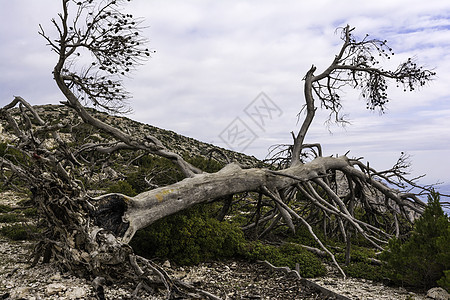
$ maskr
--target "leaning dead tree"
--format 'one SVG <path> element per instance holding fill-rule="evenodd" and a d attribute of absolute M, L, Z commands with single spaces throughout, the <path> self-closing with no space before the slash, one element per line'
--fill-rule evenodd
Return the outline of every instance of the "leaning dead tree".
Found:
<path fill-rule="evenodd" d="M 424 69 L 409 59 L 394 70 L 385 70 L 379 67 L 378 57 L 389 59 L 393 54 L 386 41 L 366 37 L 358 39 L 350 26 L 341 28 L 342 46 L 328 67 L 320 73 L 313 65 L 303 78 L 306 116 L 298 133 L 293 135 L 293 142 L 274 155 L 268 168 L 243 168 L 236 163 L 230 163 L 216 173 L 207 173 L 188 163 L 180 154 L 168 150 L 159 139 L 149 134 L 134 136 L 97 117 L 90 106 L 117 113 L 124 110 L 129 96 L 122 85 L 121 79 L 143 62 L 151 53 L 141 35 L 140 20 L 121 11 L 122 0 L 76 1 L 62 0 L 62 12 L 52 21 L 57 35 L 52 37 L 41 27 L 40 32 L 58 59 L 53 70 L 54 80 L 65 98 L 62 103 L 77 117 L 55 117 L 30 105 L 26 100 L 18 96 L 0 110 L 9 139 L 7 148 L 0 160 L 3 182 L 12 185 L 25 184 L 31 193 L 33 202 L 38 207 L 45 230 L 35 252 L 35 262 L 55 260 L 65 269 L 78 275 L 93 279 L 105 278 L 110 281 L 131 280 L 137 283 L 135 295 L 143 288 L 150 290 L 156 285 L 166 287 L 168 298 L 178 293 L 195 293 L 214 298 L 214 296 L 172 279 L 156 264 L 135 254 L 128 244 L 136 232 L 160 219 L 198 204 L 227 199 L 239 193 L 251 192 L 259 195 L 254 205 L 255 211 L 245 229 L 258 229 L 260 235 L 282 222 L 294 230 L 299 226 L 306 227 L 325 253 L 329 255 L 343 274 L 334 257 L 314 231 L 319 223 L 327 231 L 333 231 L 348 242 L 350 233 L 359 234 L 381 250 L 389 239 L 400 234 L 399 220 L 412 221 L 425 207 L 418 194 L 412 192 L 411 187 L 418 187 L 414 181 L 406 178 L 407 156 L 403 155 L 391 169 L 378 171 L 360 160 L 344 156 L 323 158 L 320 144 L 306 144 L 305 138 L 319 106 L 330 111 L 330 116 L 340 121 L 341 100 L 339 94 L 346 87 L 360 89 L 369 109 L 383 110 L 388 102 L 387 85 L 391 80 L 409 91 L 422 86 L 432 79 L 434 72 Z M 90 197 L 87 187 L 99 163 L 113 167 L 111 161 L 117 153 L 133 156 L 150 154 L 168 159 L 180 169 L 186 178 L 174 184 L 149 190 L 132 197 L 116 193 Z M 92 128 L 97 132 L 108 136 L 108 140 L 87 139 L 81 144 L 73 143 L 83 126 Z M 357 216 L 356 211 L 364 212 L 364 219 Z M 262 215 L 261 206 L 269 207 Z M 226 201 L 228 207 L 233 203 Z"/>

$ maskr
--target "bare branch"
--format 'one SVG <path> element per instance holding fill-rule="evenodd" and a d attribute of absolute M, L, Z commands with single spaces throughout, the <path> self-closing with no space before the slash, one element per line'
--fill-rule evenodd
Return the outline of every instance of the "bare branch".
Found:
<path fill-rule="evenodd" d="M 342 104 L 339 92 L 346 86 L 361 89 L 361 95 L 366 101 L 368 109 L 372 110 L 379 109 L 381 113 L 384 112 L 385 107 L 389 101 L 387 93 L 388 80 L 393 80 L 406 91 L 412 91 L 432 80 L 437 73 L 420 66 L 411 58 L 397 67 L 395 71 L 385 70 L 378 66 L 379 61 L 374 57 L 378 56 L 389 60 L 393 54 L 392 49 L 387 46 L 387 41 L 372 39 L 367 35 L 359 41 L 352 33 L 354 29 L 347 26 L 342 29 L 341 37 L 343 44 L 339 52 L 327 69 L 318 75 L 314 75 L 316 69 L 313 65 L 304 78 L 304 88 L 306 107 L 306 116 L 298 133 L 294 138 L 292 161 L 293 165 L 300 162 L 301 149 L 307 132 L 315 114 L 316 107 L 315 103 L 315 96 L 322 107 L 330 111 L 330 117 L 340 124 L 346 121 L 341 115 Z"/>

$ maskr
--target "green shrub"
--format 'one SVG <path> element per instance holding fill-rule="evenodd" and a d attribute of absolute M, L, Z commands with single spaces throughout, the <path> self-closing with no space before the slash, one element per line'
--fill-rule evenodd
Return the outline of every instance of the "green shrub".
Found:
<path fill-rule="evenodd" d="M 31 161 L 29 157 L 24 154 L 19 150 L 12 148 L 8 147 L 8 144 L 3 142 L 4 143 L 0 143 L 0 156 L 8 159 L 18 164 L 27 164 Z"/>
<path fill-rule="evenodd" d="M 27 217 L 34 217 L 38 215 L 38 212 L 36 208 L 30 207 L 32 208 L 27 208 L 22 211 L 23 214 Z"/>
<path fill-rule="evenodd" d="M 151 183 L 160 186 L 170 185 L 183 179 L 184 176 L 175 164 L 169 160 L 164 158 L 151 155 L 144 155 L 133 163 L 138 167 L 138 170 L 128 175 L 126 180 L 138 194 L 149 189 L 148 183 L 145 180 L 145 178 L 151 178 Z M 215 172 L 221 169 L 223 165 L 213 160 L 209 160 L 200 156 L 196 156 L 190 158 L 186 157 L 186 161 L 206 172 Z"/>
<path fill-rule="evenodd" d="M 150 155 L 146 155 L 135 161 L 135 165 L 138 167 L 138 171 L 128 174 L 126 181 L 130 184 L 137 193 L 140 193 L 149 189 L 149 187 L 144 178 L 151 178 L 151 183 L 159 186 L 163 186 L 167 185 L 172 184 L 183 179 L 184 177 L 174 163 L 167 159 L 160 157 Z"/>
<path fill-rule="evenodd" d="M 0 213 L 5 213 L 11 211 L 12 209 L 10 206 L 6 205 L 0 204 Z"/>
<path fill-rule="evenodd" d="M 298 245 L 287 243 L 280 247 L 280 251 L 283 255 L 281 260 L 277 263 L 282 266 L 285 260 L 287 266 L 294 268 L 298 262 L 300 270 L 300 275 L 304 277 L 313 277 L 318 276 L 325 275 L 326 269 L 318 258 L 313 254 L 302 247 Z"/>
<path fill-rule="evenodd" d="M 28 240 L 33 238 L 35 233 L 37 233 L 37 228 L 33 226 L 27 226 L 19 224 L 13 224 L 15 225 L 5 226 L 0 229 L 0 234 L 12 240 Z"/>
<path fill-rule="evenodd" d="M 353 262 L 357 262 L 368 263 L 371 261 L 368 259 L 376 257 L 375 256 L 375 250 L 372 248 L 367 248 L 355 246 L 353 246 L 350 253 L 351 261 Z"/>
<path fill-rule="evenodd" d="M 349 277 L 358 278 L 362 278 L 371 280 L 376 281 L 384 281 L 387 277 L 387 273 L 384 267 L 380 265 L 376 265 L 371 263 L 371 258 L 376 258 L 375 249 L 367 247 L 359 246 L 352 244 L 350 255 L 351 260 L 349 264 L 345 266 L 345 245 L 342 243 L 335 243 L 341 247 L 337 247 L 330 249 L 334 254 L 337 261 L 342 267 L 344 271 Z"/>
<path fill-rule="evenodd" d="M 299 263 L 299 272 L 302 277 L 313 277 L 325 275 L 326 270 L 321 261 L 313 254 L 309 252 L 302 247 L 291 243 L 287 243 L 279 247 L 275 246 L 267 245 L 262 244 L 260 241 L 254 241 L 247 244 L 244 248 L 243 254 L 245 258 L 252 261 L 261 260 L 267 260 L 272 264 L 279 267 L 286 266 L 295 270 L 296 264 Z"/>
<path fill-rule="evenodd" d="M 356 262 L 352 262 L 347 266 L 343 266 L 344 272 L 349 276 L 355 278 L 362 278 L 371 280 L 376 281 L 381 281 L 385 280 L 388 276 L 388 272 L 384 266 L 374 265 L 368 262 L 358 261 Z"/>
<path fill-rule="evenodd" d="M 179 213 L 158 221 L 146 228 L 137 232 L 130 244 L 137 254 L 150 258 L 154 257 L 167 258 L 178 264 L 185 265 L 189 265 L 196 264 L 200 262 L 214 259 L 229 258 L 237 255 L 244 240 L 244 237 L 241 229 L 227 222 L 221 222 L 214 218 L 209 217 L 201 208 L 194 208 L 186 212 Z"/>
<path fill-rule="evenodd" d="M 450 253 L 449 249 L 450 241 L 450 225 L 448 216 L 445 215 L 439 203 L 440 195 L 433 191 L 428 198 L 428 204 L 422 216 L 415 222 L 413 231 L 407 240 L 403 242 L 397 239 L 393 239 L 389 244 L 389 250 L 384 252 L 382 258 L 387 262 L 390 278 L 399 284 L 423 288 L 429 288 L 436 285 L 437 281 L 444 284 L 448 281 L 448 271 L 444 276 L 444 271 L 450 270 Z"/>
<path fill-rule="evenodd" d="M 444 272 L 444 276 L 440 279 L 437 281 L 438 285 L 445 289 L 449 292 L 450 292 L 450 270 L 445 270 Z"/>
<path fill-rule="evenodd" d="M 120 193 L 131 197 L 136 195 L 137 194 L 133 187 L 126 181 L 118 181 L 118 182 L 110 186 L 109 185 L 108 192 L 111 193 Z"/>
<path fill-rule="evenodd" d="M 4 214 L 0 214 L 0 223 L 12 223 L 17 222 L 24 221 L 24 218 L 19 215 L 20 214 L 10 213 L 6 213 Z"/>
<path fill-rule="evenodd" d="M 212 159 L 207 159 L 201 156 L 196 156 L 189 158 L 185 157 L 186 161 L 190 163 L 194 166 L 206 172 L 212 173 L 218 171 L 224 167 L 224 164 Z"/>
<path fill-rule="evenodd" d="M 309 246 L 316 247 L 320 247 L 320 245 L 319 245 L 311 234 L 306 226 L 297 226 L 296 231 L 294 236 L 289 239 L 291 242 Z M 314 232 L 319 239 L 323 241 L 324 239 L 325 241 L 325 237 L 323 234 L 320 230 L 314 230 Z"/>

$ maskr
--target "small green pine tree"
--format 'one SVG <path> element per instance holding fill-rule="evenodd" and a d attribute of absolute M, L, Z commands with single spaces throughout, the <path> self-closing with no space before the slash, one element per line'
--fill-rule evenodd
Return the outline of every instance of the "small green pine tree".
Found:
<path fill-rule="evenodd" d="M 450 292 L 450 270 L 446 270 L 445 272 L 444 270 L 444 276 L 436 283 L 440 284 L 438 285 L 445 289 L 449 292 Z"/>
<path fill-rule="evenodd" d="M 389 244 L 389 250 L 384 252 L 382 257 L 387 263 L 387 267 L 390 272 L 390 278 L 399 284 L 422 288 L 428 288 L 436 286 L 438 279 L 441 284 L 445 284 L 444 272 L 450 270 L 450 226 L 449 217 L 445 215 L 440 204 L 440 194 L 432 191 L 428 198 L 428 204 L 422 216 L 415 222 L 413 231 L 407 240 L 403 242 L 397 239 L 393 239 Z"/>

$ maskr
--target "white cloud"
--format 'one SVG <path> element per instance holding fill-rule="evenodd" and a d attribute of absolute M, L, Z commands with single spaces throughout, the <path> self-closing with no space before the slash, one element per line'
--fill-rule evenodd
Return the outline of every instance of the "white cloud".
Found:
<path fill-rule="evenodd" d="M 208 142 L 215 142 L 224 147 L 217 135 L 237 116 L 247 122 L 243 109 L 263 90 L 283 111 L 283 115 L 271 121 L 266 130 L 257 132 L 259 138 L 247 148 L 248 153 L 264 157 L 270 144 L 291 142 L 290 130 L 299 130 L 295 120 L 303 102 L 302 77 L 313 63 L 321 70 L 330 63 L 340 46 L 339 34 L 335 34 L 336 26 L 355 25 L 357 35 L 361 37 L 368 33 L 373 37 L 387 39 L 396 53 L 392 60 L 397 63 L 413 55 L 428 67 L 436 67 L 438 78 L 418 93 L 405 93 L 392 89 L 390 95 L 392 100 L 387 114 L 381 117 L 364 110 L 365 104 L 354 91 L 344 90 L 344 112 L 349 114 L 353 124 L 346 129 L 332 128 L 332 136 L 323 124 L 325 113 L 321 113 L 307 136 L 309 142 L 322 142 L 327 154 L 342 154 L 351 149 L 356 156 L 366 156 L 374 167 L 395 161 L 399 151 L 414 153 L 415 172 L 429 174 L 431 179 L 439 178 L 450 182 L 450 178 L 442 159 L 450 156 L 449 108 L 450 56 L 450 2 L 437 0 L 361 1 L 352 0 L 336 1 L 327 0 L 274 2 L 270 1 L 154 1 L 134 0 L 130 7 L 134 14 L 145 18 L 145 33 L 149 38 L 151 48 L 157 51 L 146 65 L 136 71 L 132 80 L 126 80 L 128 88 L 133 94 L 132 106 L 135 112 L 131 117 L 147 123 L 169 129 Z M 0 103 L 5 104 L 15 94 L 26 96 L 31 103 L 58 103 L 59 94 L 50 77 L 55 57 L 37 34 L 39 22 L 50 30 L 50 18 L 55 17 L 60 7 L 52 0 L 29 1 L 21 0 L 10 1 L 0 0 L 1 9 L 0 16 L 0 54 L 3 59 L 0 63 Z"/>

